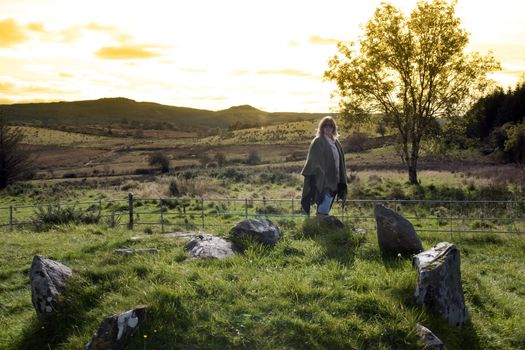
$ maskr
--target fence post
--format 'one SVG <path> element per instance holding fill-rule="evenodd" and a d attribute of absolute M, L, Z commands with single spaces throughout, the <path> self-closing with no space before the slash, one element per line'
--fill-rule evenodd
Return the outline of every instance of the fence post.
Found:
<path fill-rule="evenodd" d="M 204 208 L 204 201 L 202 196 L 201 199 L 201 215 L 202 225 L 202 229 L 204 229 L 205 225 Z"/>
<path fill-rule="evenodd" d="M 292 219 L 295 218 L 294 207 L 294 198 L 292 197 L 291 201 L 291 205 L 292 213 L 291 212 L 292 216 Z"/>
<path fill-rule="evenodd" d="M 247 220 L 248 216 L 248 200 L 249 199 L 245 198 L 245 217 Z"/>
<path fill-rule="evenodd" d="M 13 206 L 10 206 L 10 215 L 9 224 L 11 231 L 13 228 Z"/>
<path fill-rule="evenodd" d="M 159 200 L 160 213 L 161 229 L 161 233 L 164 233 L 164 228 L 163 211 L 164 213 L 163 206 L 163 201 L 161 197 Z"/>
<path fill-rule="evenodd" d="M 99 208 L 99 212 L 98 215 L 100 221 L 102 214 L 102 206 L 100 198 L 98 202 L 99 205 L 98 210 Z"/>
<path fill-rule="evenodd" d="M 133 230 L 134 222 L 133 208 L 134 206 L 134 200 L 133 198 L 134 196 L 132 192 L 131 191 L 128 195 L 129 207 L 129 219 L 128 228 L 129 230 Z"/>

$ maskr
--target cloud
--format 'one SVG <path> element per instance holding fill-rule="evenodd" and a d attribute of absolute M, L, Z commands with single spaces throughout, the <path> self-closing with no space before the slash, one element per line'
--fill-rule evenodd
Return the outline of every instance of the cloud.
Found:
<path fill-rule="evenodd" d="M 338 43 L 338 41 L 337 39 L 329 38 L 323 38 L 319 36 L 315 35 L 311 35 L 308 40 L 308 41 L 310 44 L 319 45 L 333 45 Z"/>
<path fill-rule="evenodd" d="M 118 30 L 113 26 L 109 25 L 102 25 L 98 23 L 94 22 L 90 22 L 84 27 L 87 29 L 97 31 L 114 32 Z"/>
<path fill-rule="evenodd" d="M 311 77 L 312 75 L 310 73 L 294 69 L 284 69 L 282 70 L 265 70 L 257 71 L 256 74 L 261 75 L 286 75 L 298 77 Z"/>
<path fill-rule="evenodd" d="M 122 44 L 124 44 L 132 40 L 133 36 L 129 34 L 120 31 L 117 27 L 110 25 L 104 25 L 94 22 L 90 22 L 84 26 L 84 30 L 85 29 L 92 31 L 101 32 L 106 33 L 111 36 L 117 41 Z"/>
<path fill-rule="evenodd" d="M 34 22 L 27 24 L 26 27 L 29 30 L 34 32 L 45 33 L 46 31 L 44 27 L 44 24 L 39 22 Z"/>
<path fill-rule="evenodd" d="M 144 47 L 139 45 L 120 45 L 122 46 L 106 47 L 102 48 L 96 52 L 97 57 L 104 59 L 146 59 L 159 56 L 159 54 L 155 52 L 148 50 L 148 47 Z"/>
<path fill-rule="evenodd" d="M 223 101 L 229 99 L 225 96 L 213 96 L 209 95 L 211 96 L 197 96 L 189 97 L 189 99 L 194 100 L 202 100 L 206 101 L 210 100 L 217 101 Z"/>
<path fill-rule="evenodd" d="M 0 104 L 12 104 L 16 102 L 12 100 L 7 98 L 0 98 Z"/>
<path fill-rule="evenodd" d="M 132 40 L 133 36 L 130 35 L 121 31 L 117 27 L 110 25 L 103 25 L 93 21 L 86 24 L 74 25 L 60 31 L 58 34 L 60 37 L 62 42 L 71 43 L 76 41 L 83 36 L 88 32 L 94 32 L 103 34 L 108 36 L 120 43 L 124 44 Z"/>
<path fill-rule="evenodd" d="M 11 95 L 11 97 L 15 96 L 19 96 L 27 94 L 34 94 L 57 95 L 61 95 L 72 92 L 58 89 L 49 85 L 37 84 L 29 84 L 21 82 L 5 81 L 0 81 L 0 92 L 6 95 Z"/>
<path fill-rule="evenodd" d="M 182 68 L 178 71 L 189 73 L 207 73 L 208 71 L 207 69 L 201 68 Z"/>
<path fill-rule="evenodd" d="M 235 76 L 243 76 L 247 75 L 251 73 L 249 70 L 236 70 L 232 72 L 231 71 L 230 75 Z"/>
<path fill-rule="evenodd" d="M 28 40 L 28 37 L 24 31 L 23 27 L 18 24 L 14 19 L 8 18 L 0 21 L 0 47 L 7 47 L 16 45 Z"/>
<path fill-rule="evenodd" d="M 12 92 L 16 87 L 16 85 L 14 83 L 10 82 L 1 82 L 0 80 L 0 92 L 7 93 Z"/>

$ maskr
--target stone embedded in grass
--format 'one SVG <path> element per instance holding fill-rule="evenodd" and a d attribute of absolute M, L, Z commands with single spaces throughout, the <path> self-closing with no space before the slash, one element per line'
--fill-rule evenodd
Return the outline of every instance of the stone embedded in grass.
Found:
<path fill-rule="evenodd" d="M 60 263 L 43 256 L 36 255 L 33 259 L 29 274 L 32 293 L 32 302 L 37 314 L 41 318 L 45 318 L 55 313 L 57 307 L 59 303 L 59 298 L 66 288 L 68 278 L 72 275 L 72 270 L 68 267 Z"/>
<path fill-rule="evenodd" d="M 414 256 L 413 263 L 418 269 L 418 283 L 414 295 L 415 300 L 417 304 L 427 306 L 444 317 L 450 326 L 462 326 L 469 318 L 466 306 L 461 282 L 460 265 L 460 255 L 459 251 L 455 245 L 447 242 L 441 242 L 430 249 Z"/>
<path fill-rule="evenodd" d="M 303 234 L 308 237 L 317 236 L 344 229 L 345 227 L 344 223 L 340 221 L 337 217 L 333 216 L 313 216 L 305 220 L 303 224 Z"/>
<path fill-rule="evenodd" d="M 205 234 L 199 234 L 191 239 L 186 245 L 185 249 L 191 257 L 198 258 L 211 258 L 222 259 L 236 254 L 234 253 L 239 250 L 235 245 L 235 244 L 223 238 Z"/>
<path fill-rule="evenodd" d="M 433 332 L 427 328 L 419 324 L 416 324 L 416 333 L 420 338 L 424 346 L 424 349 L 433 350 L 447 350 L 443 342 L 436 336 L 435 336 Z"/>
<path fill-rule="evenodd" d="M 269 220 L 265 219 L 247 219 L 239 222 L 229 232 L 230 236 L 236 239 L 246 239 L 251 240 L 268 245 L 275 245 L 281 237 L 280 228 Z"/>
<path fill-rule="evenodd" d="M 159 253 L 159 250 L 155 248 L 140 248 L 136 249 L 116 249 L 112 252 L 115 254 L 126 255 L 131 255 L 137 253 L 148 253 L 155 254 Z"/>
<path fill-rule="evenodd" d="M 85 346 L 85 350 L 121 349 L 127 338 L 128 338 L 145 318 L 146 312 L 146 306 L 139 306 L 131 310 L 126 311 L 122 313 L 106 317 L 101 323 L 97 331 L 89 343 Z"/>
<path fill-rule="evenodd" d="M 402 256 L 410 256 L 423 251 L 423 246 L 411 222 L 399 214 L 381 204 L 375 204 L 374 213 L 376 219 L 378 242 L 383 256 L 389 257 Z"/>

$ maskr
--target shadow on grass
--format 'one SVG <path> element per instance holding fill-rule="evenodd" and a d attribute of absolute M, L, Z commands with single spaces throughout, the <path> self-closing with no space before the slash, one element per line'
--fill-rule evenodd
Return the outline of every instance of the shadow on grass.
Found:
<path fill-rule="evenodd" d="M 305 220 L 303 224 L 302 233 L 302 237 L 309 238 L 314 240 L 323 247 L 327 258 L 335 260 L 344 265 L 349 265 L 353 263 L 356 257 L 356 250 L 362 243 L 366 241 L 366 237 L 360 234 L 353 232 L 352 227 L 346 226 L 343 227 L 339 226 L 332 221 L 321 217 L 312 217 Z"/>
<path fill-rule="evenodd" d="M 112 288 L 109 284 L 99 285 L 93 284 L 84 277 L 77 275 L 73 275 L 66 290 L 61 296 L 61 302 L 55 314 L 44 320 L 39 319 L 35 316 L 23 331 L 21 338 L 18 342 L 12 345 L 12 349 L 54 349 L 88 325 L 96 321 L 100 322 L 103 319 L 97 320 L 88 317 L 88 313 L 98 302 L 100 297 Z M 96 330 L 98 324 L 93 329 L 93 334 Z M 107 278 L 111 281 L 111 276 Z"/>
<path fill-rule="evenodd" d="M 428 328 L 439 338 L 440 338 L 448 349 L 459 349 L 480 350 L 486 348 L 481 345 L 478 335 L 471 321 L 469 321 L 461 327 L 457 327 L 449 326 L 446 320 L 445 320 L 439 315 L 425 308 L 425 312 L 429 318 L 425 321 L 421 322 L 421 324 Z"/>

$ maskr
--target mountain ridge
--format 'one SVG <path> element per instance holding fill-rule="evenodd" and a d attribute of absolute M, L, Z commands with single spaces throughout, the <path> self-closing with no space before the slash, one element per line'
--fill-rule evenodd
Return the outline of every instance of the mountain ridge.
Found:
<path fill-rule="evenodd" d="M 0 111 L 10 122 L 22 124 L 39 125 L 109 125 L 117 123 L 170 124 L 183 129 L 192 129 L 205 127 L 212 128 L 225 128 L 234 125 L 263 125 L 302 120 L 308 120 L 317 119 L 330 113 L 273 112 L 266 112 L 247 104 L 235 106 L 222 110 L 214 111 L 203 109 L 165 105 L 154 102 L 140 102 L 124 97 L 106 97 L 93 100 L 25 103 L 15 104 L 0 104 Z"/>

